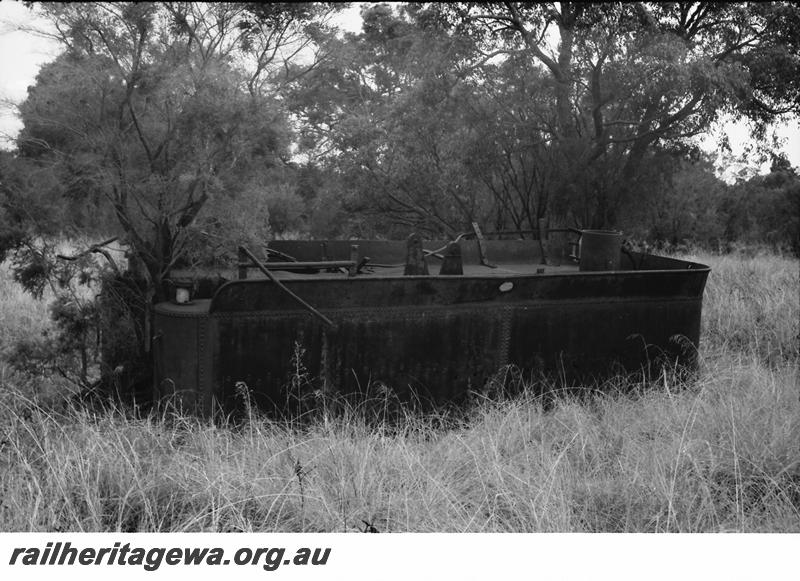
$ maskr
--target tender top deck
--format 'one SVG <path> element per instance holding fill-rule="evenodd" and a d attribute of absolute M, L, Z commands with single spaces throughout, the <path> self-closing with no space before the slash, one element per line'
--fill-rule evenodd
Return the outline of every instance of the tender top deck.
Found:
<path fill-rule="evenodd" d="M 517 275 L 561 275 L 579 272 L 578 261 L 570 257 L 571 249 L 568 236 L 553 236 L 546 247 L 547 261 L 543 260 L 540 243 L 535 240 L 483 240 L 483 261 L 477 240 L 463 240 L 459 243 L 464 277 L 505 277 Z M 354 245 L 359 259 L 369 259 L 357 276 L 403 277 L 407 255 L 406 241 L 342 240 L 276 241 L 269 242 L 268 248 L 303 262 L 342 261 L 351 259 Z M 707 267 L 696 263 L 646 254 L 623 251 L 620 257 L 620 270 L 691 270 Z M 426 252 L 437 252 L 426 257 L 430 276 L 439 276 L 447 241 L 429 240 L 421 243 Z M 331 278 L 348 277 L 346 272 L 333 269 L 310 269 L 304 272 L 275 271 L 277 276 L 282 279 Z M 263 274 L 254 269 L 248 273 L 248 278 L 264 278 Z M 266 262 L 284 261 L 278 256 L 271 255 Z"/>
<path fill-rule="evenodd" d="M 497 263 L 494 268 L 478 264 L 463 264 L 463 277 L 496 277 L 505 278 L 516 275 L 557 274 L 579 273 L 578 264 L 547 265 L 517 262 Z M 333 272 L 322 270 L 315 272 L 295 272 L 278 270 L 274 272 L 278 279 L 312 279 L 316 280 L 349 278 L 347 273 L 339 271 Z M 356 277 L 404 277 L 404 265 L 380 266 L 372 266 L 368 263 Z M 430 276 L 438 276 L 442 260 L 428 259 L 429 271 Z M 267 277 L 256 269 L 248 273 L 248 278 L 259 279 Z"/>
<path fill-rule="evenodd" d="M 340 302 L 337 293 L 350 295 L 360 289 L 355 296 L 359 301 L 381 303 L 377 281 L 395 281 L 413 295 L 413 288 L 425 281 L 439 281 L 447 288 L 471 288 L 459 295 L 458 301 L 468 300 L 483 279 L 494 286 L 504 281 L 530 279 L 530 285 L 537 279 L 536 289 L 550 289 L 537 294 L 554 297 L 574 294 L 573 289 L 583 289 L 581 295 L 612 296 L 676 292 L 673 284 L 667 284 L 664 277 L 684 284 L 697 278 L 674 277 L 682 272 L 700 275 L 703 280 L 709 269 L 705 265 L 677 259 L 624 251 L 619 255 L 619 270 L 591 272 L 580 272 L 578 262 L 570 257 L 570 248 L 566 240 L 550 242 L 547 265 L 542 263 L 540 244 L 533 240 L 492 240 L 484 242 L 484 257 L 489 266 L 482 264 L 477 242 L 473 240 L 461 240 L 460 245 L 462 257 L 462 275 L 441 275 L 442 257 L 427 256 L 428 276 L 405 275 L 407 248 L 405 241 L 352 240 L 348 241 L 271 241 L 267 247 L 274 252 L 264 251 L 258 253 L 275 278 L 293 285 L 301 284 L 304 293 L 321 294 L 323 304 Z M 245 278 L 252 282 L 265 281 L 266 275 L 251 263 L 246 270 L 238 272 L 234 269 L 212 272 L 172 271 L 172 281 L 193 280 L 193 299 L 212 299 L 226 283 L 240 281 Z M 325 268 L 318 265 L 331 261 L 344 261 L 354 257 L 353 245 L 360 260 L 368 259 L 354 276 L 345 268 Z M 287 263 L 288 259 L 317 265 L 317 267 L 294 270 L 275 269 L 275 262 Z M 428 251 L 440 250 L 446 245 L 446 241 L 423 241 L 423 248 Z M 562 286 L 571 281 L 586 280 L 588 284 Z M 692 284 L 692 296 L 698 289 Z M 358 280 L 366 284 L 353 286 Z M 424 302 L 424 297 L 416 297 L 417 301 Z"/>

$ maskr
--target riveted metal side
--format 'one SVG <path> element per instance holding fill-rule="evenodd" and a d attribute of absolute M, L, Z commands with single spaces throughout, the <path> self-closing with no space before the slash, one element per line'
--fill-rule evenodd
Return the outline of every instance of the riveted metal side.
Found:
<path fill-rule="evenodd" d="M 214 336 L 210 329 L 212 322 L 208 316 L 199 321 L 198 326 L 198 392 L 196 400 L 197 411 L 207 415 L 213 410 L 213 385 L 214 375 L 213 370 L 212 347 Z"/>
<path fill-rule="evenodd" d="M 507 309 L 491 309 L 473 305 L 459 307 L 415 309 L 402 307 L 379 309 L 344 309 L 325 312 L 338 324 L 335 331 L 322 329 L 304 312 L 263 313 L 260 317 L 214 316 L 219 333 L 218 379 L 223 387 L 222 399 L 228 407 L 235 405 L 234 387 L 239 380 L 247 384 L 260 406 L 278 409 L 285 405 L 295 369 L 293 359 L 297 357 L 296 343 L 304 354 L 302 366 L 310 381 L 304 383 L 309 389 L 331 385 L 340 393 L 366 393 L 377 384 L 388 386 L 402 400 L 420 399 L 433 404 L 456 400 L 466 395 L 467 385 L 474 385 L 494 372 L 506 358 L 507 342 L 502 339 Z"/>
<path fill-rule="evenodd" d="M 504 306 L 500 311 L 501 315 L 500 336 L 498 349 L 499 355 L 498 368 L 508 365 L 509 361 L 512 325 L 512 319 L 514 312 L 514 306 Z"/>
<path fill-rule="evenodd" d="M 199 301 L 195 304 L 182 306 L 166 303 L 156 305 L 154 312 L 154 335 L 159 339 L 153 344 L 156 351 L 155 356 L 159 362 L 157 373 L 155 398 L 162 403 L 169 403 L 188 412 L 199 411 L 198 406 L 204 396 L 205 362 L 203 354 L 207 341 L 208 309 L 209 301 Z"/>

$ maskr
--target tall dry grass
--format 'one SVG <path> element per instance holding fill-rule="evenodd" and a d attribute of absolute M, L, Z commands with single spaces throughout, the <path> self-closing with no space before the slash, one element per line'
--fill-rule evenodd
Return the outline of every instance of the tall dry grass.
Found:
<path fill-rule="evenodd" d="M 23 290 L 21 286 L 15 283 L 8 263 L 0 263 L 0 390 L 16 389 L 22 386 L 27 387 L 35 383 L 33 391 L 39 394 L 39 378 L 31 377 L 20 377 L 7 362 L 6 356 L 11 348 L 19 341 L 32 337 L 37 337 L 50 328 L 48 304 L 53 294 L 47 289 L 41 300 L 37 300 Z"/>
<path fill-rule="evenodd" d="M 13 281 L 11 271 L 7 263 L 0 263 L 0 349 L 18 340 L 40 333 L 49 326 L 48 313 L 48 301 L 52 298 L 50 292 L 46 293 L 42 300 L 38 300 L 23 291 L 22 287 Z"/>
<path fill-rule="evenodd" d="M 703 337 L 705 353 L 717 352 L 756 357 L 768 365 L 780 365 L 787 361 L 797 361 L 800 347 L 800 335 L 798 317 L 800 298 L 800 263 L 797 259 L 764 253 L 755 255 L 691 256 L 686 258 L 709 263 L 713 270 L 708 282 L 704 298 Z"/>
<path fill-rule="evenodd" d="M 462 419 L 410 416 L 401 425 L 377 424 L 355 410 L 311 424 L 287 425 L 255 417 L 235 428 L 184 417 L 133 419 L 121 413 L 93 413 L 86 410 L 48 411 L 6 384 L 0 396 L 0 481 L 3 491 L 0 530 L 145 531 L 356 531 L 371 525 L 380 531 L 513 531 L 800 532 L 800 404 L 798 388 L 798 261 L 774 256 L 753 258 L 698 256 L 714 268 L 705 296 L 700 378 L 686 385 L 667 374 L 652 384 L 635 386 L 633 397 L 606 385 L 610 394 L 585 402 L 563 400 L 546 412 L 534 397 L 480 403 Z"/>

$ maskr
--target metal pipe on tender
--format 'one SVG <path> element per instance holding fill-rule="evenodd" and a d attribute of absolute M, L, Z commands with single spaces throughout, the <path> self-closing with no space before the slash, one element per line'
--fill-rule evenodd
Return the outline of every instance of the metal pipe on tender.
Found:
<path fill-rule="evenodd" d="M 255 265 L 279 288 L 325 324 L 334 329 L 336 328 L 336 324 L 292 291 L 276 278 L 274 274 L 262 264 L 254 254 L 240 245 L 239 250 L 240 254 L 243 254 L 252 260 Z"/>
<path fill-rule="evenodd" d="M 298 270 L 317 269 L 340 268 L 348 268 L 357 266 L 357 263 L 351 260 L 341 261 L 320 261 L 298 262 L 268 262 L 263 266 L 270 270 Z"/>

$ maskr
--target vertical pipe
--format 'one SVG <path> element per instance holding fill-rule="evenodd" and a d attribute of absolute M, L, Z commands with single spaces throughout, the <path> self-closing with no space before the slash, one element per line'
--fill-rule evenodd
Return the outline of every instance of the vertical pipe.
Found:
<path fill-rule="evenodd" d="M 541 259 L 540 263 L 543 265 L 548 265 L 549 246 L 548 237 L 548 232 L 546 228 L 546 219 L 540 218 L 538 221 L 538 236 L 541 253 Z"/>
<path fill-rule="evenodd" d="M 248 258 L 247 254 L 241 246 L 238 250 L 238 261 L 239 265 L 238 272 L 238 276 L 239 280 L 247 279 L 247 272 L 248 268 L 247 266 Z"/>
<path fill-rule="evenodd" d="M 359 245 L 351 245 L 350 250 L 350 259 L 353 263 L 348 269 L 348 276 L 352 277 L 356 275 L 358 269 L 359 259 Z"/>
<path fill-rule="evenodd" d="M 404 273 L 405 276 L 421 275 L 428 275 L 429 273 L 424 253 L 421 236 L 417 233 L 413 233 L 407 238 L 406 247 L 407 252 Z"/>

